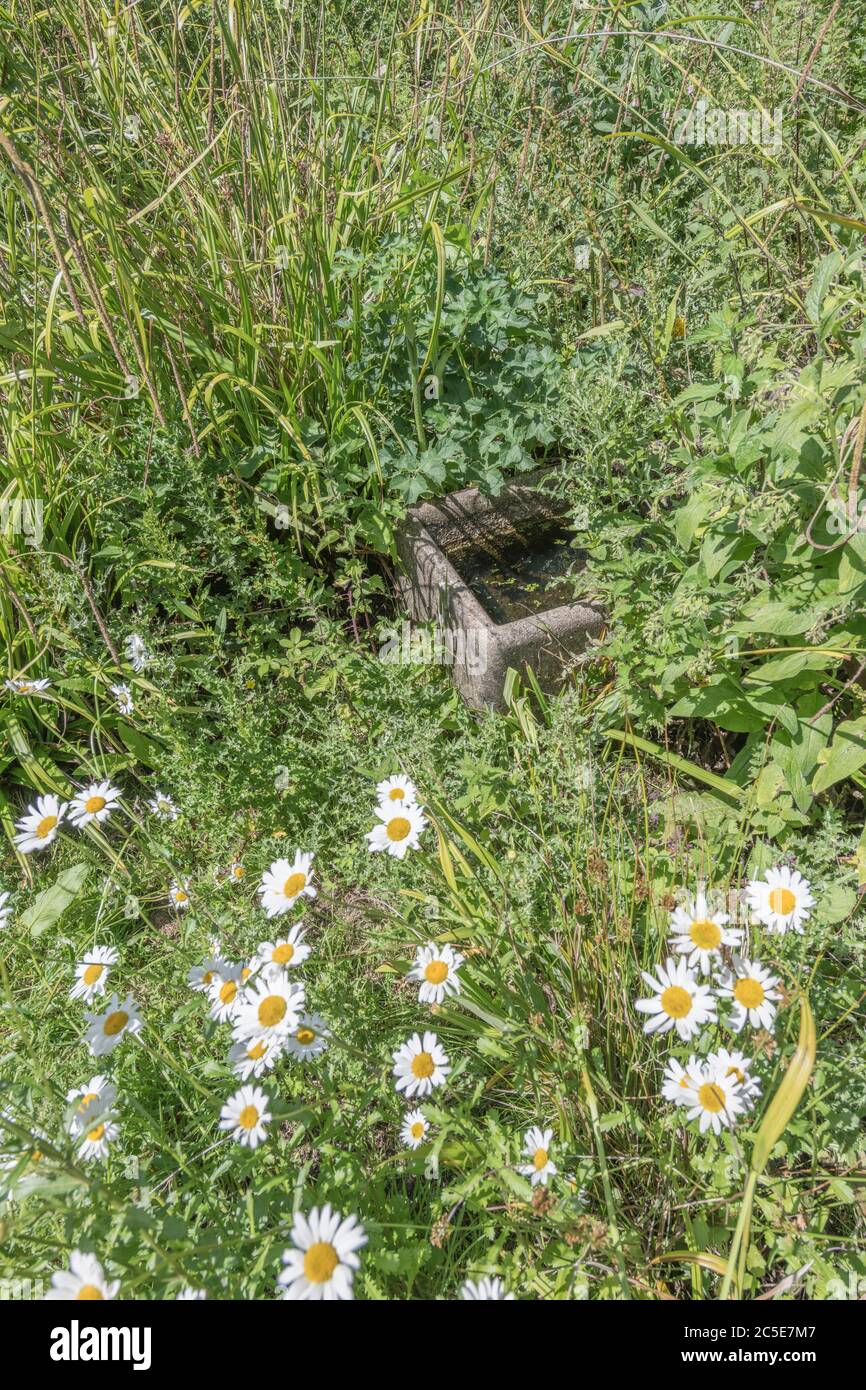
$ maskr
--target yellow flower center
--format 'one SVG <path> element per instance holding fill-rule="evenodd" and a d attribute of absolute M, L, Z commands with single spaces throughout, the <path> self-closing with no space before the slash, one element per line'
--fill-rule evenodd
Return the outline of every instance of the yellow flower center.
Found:
<path fill-rule="evenodd" d="M 242 981 L 246 981 L 250 977 L 252 973 L 252 969 L 248 966 L 242 967 L 241 975 Z"/>
<path fill-rule="evenodd" d="M 83 1112 L 90 1104 L 98 1099 L 98 1094 L 95 1092 L 87 1092 L 82 1098 L 78 1107 L 79 1112 Z"/>
<path fill-rule="evenodd" d="M 772 912 L 782 915 L 787 915 L 792 912 L 796 904 L 796 898 L 793 892 L 785 887 L 777 887 L 770 892 L 768 902 Z"/>
<path fill-rule="evenodd" d="M 545 1167 L 548 1161 L 548 1151 L 542 1147 L 535 1150 L 533 1158 L 533 1165 L 538 1172 Z"/>
<path fill-rule="evenodd" d="M 281 995 L 270 995 L 261 1002 L 258 1009 L 258 1018 L 263 1027 L 275 1027 L 285 1016 L 287 1009 L 287 1002 Z"/>
<path fill-rule="evenodd" d="M 703 1109 L 709 1113 L 716 1114 L 724 1110 L 725 1106 L 725 1096 L 723 1090 L 718 1086 L 712 1083 L 705 1083 L 698 1089 L 698 1100 Z"/>
<path fill-rule="evenodd" d="M 102 810 L 106 804 L 106 799 L 98 795 L 92 795 L 85 803 L 85 812 L 89 814 L 95 814 Z"/>
<path fill-rule="evenodd" d="M 432 984 L 437 985 L 443 983 L 447 977 L 449 972 L 447 963 L 441 960 L 433 960 L 426 967 L 424 973 L 426 981 Z"/>
<path fill-rule="evenodd" d="M 743 1007 L 747 1009 L 757 1008 L 764 1002 L 765 992 L 760 982 L 752 978 L 742 978 L 737 980 L 733 992 L 734 999 Z"/>
<path fill-rule="evenodd" d="M 339 1262 L 338 1254 L 333 1245 L 328 1242 L 317 1242 L 310 1246 L 304 1257 L 304 1273 L 308 1281 L 315 1284 L 325 1283 L 330 1280 Z"/>
<path fill-rule="evenodd" d="M 96 1142 L 102 1139 L 105 1132 L 105 1124 L 100 1124 L 88 1132 L 86 1137 L 89 1141 Z"/>
<path fill-rule="evenodd" d="M 306 1027 L 302 1027 L 297 1030 L 295 1037 L 302 1046 L 307 1046 L 313 1043 L 316 1035 L 314 1031 Z"/>
<path fill-rule="evenodd" d="M 245 875 L 245 868 L 241 865 L 235 865 L 232 869 L 232 874 L 235 879 L 242 879 Z"/>
<path fill-rule="evenodd" d="M 410 1134 L 413 1139 L 422 1139 L 424 1132 L 424 1123 L 420 1121 L 416 1121 L 411 1125 Z"/>
<path fill-rule="evenodd" d="M 255 1127 L 258 1121 L 259 1115 L 257 1107 L 253 1105 L 248 1105 L 241 1110 L 238 1119 L 239 1126 L 246 1130 L 250 1130 Z"/>
<path fill-rule="evenodd" d="M 277 946 L 272 953 L 272 962 L 279 964 L 285 964 L 291 961 L 295 953 L 295 946 L 287 942 Z"/>
<path fill-rule="evenodd" d="M 91 1301 L 103 1300 L 103 1294 L 96 1286 L 88 1284 L 81 1287 L 76 1296 L 76 1300 Z"/>
<path fill-rule="evenodd" d="M 718 925 L 709 919 L 699 919 L 692 921 L 689 932 L 690 937 L 695 946 L 702 950 L 714 950 L 720 945 L 722 933 Z"/>
<path fill-rule="evenodd" d="M 259 1041 L 251 1047 L 247 1049 L 247 1055 L 249 1059 L 256 1061 L 263 1058 L 267 1050 L 266 1043 Z"/>
<path fill-rule="evenodd" d="M 58 822 L 57 816 L 48 815 L 41 819 L 36 828 L 36 834 L 37 838 L 44 838 L 54 829 Z"/>
<path fill-rule="evenodd" d="M 122 1032 L 129 1020 L 129 1016 L 127 1012 L 120 1010 L 107 1015 L 103 1025 L 103 1031 L 105 1035 L 114 1036 Z"/>
<path fill-rule="evenodd" d="M 393 818 L 387 823 L 386 832 L 389 839 L 393 842 L 399 842 L 405 839 L 411 833 L 411 824 L 409 820 L 404 817 L 399 816 Z"/>
<path fill-rule="evenodd" d="M 208 970 L 203 972 L 201 978 L 201 982 L 206 986 L 210 985 L 214 978 L 214 971 Z"/>
<path fill-rule="evenodd" d="M 663 1010 L 670 1018 L 679 1019 L 687 1017 L 692 1008 L 692 998 L 687 990 L 679 986 L 668 986 L 661 995 L 660 1002 Z"/>
<path fill-rule="evenodd" d="M 405 790 L 402 788 L 394 788 L 390 790 L 388 799 L 392 801 L 403 801 L 405 794 Z"/>
<path fill-rule="evenodd" d="M 435 1069 L 435 1064 L 431 1054 L 425 1051 L 421 1051 L 413 1057 L 411 1064 L 411 1069 L 415 1077 L 419 1079 L 429 1078 L 433 1073 Z"/>
<path fill-rule="evenodd" d="M 288 898 L 293 898 L 298 896 L 305 886 L 307 881 L 305 873 L 300 872 L 293 872 L 286 880 L 283 887 L 284 895 Z"/>
<path fill-rule="evenodd" d="M 228 1004 L 234 1001 L 237 994 L 238 987 L 236 981 L 229 980 L 224 982 L 220 989 L 219 994 L 220 1001 L 224 1004 Z"/>
<path fill-rule="evenodd" d="M 177 889 L 174 894 L 174 898 L 177 903 L 188 901 L 188 895 L 183 889 Z"/>
<path fill-rule="evenodd" d="M 735 1066 L 730 1066 L 726 1073 L 726 1077 L 734 1076 L 741 1085 L 745 1082 L 745 1076 L 744 1072 Z"/>
<path fill-rule="evenodd" d="M 82 978 L 84 983 L 89 986 L 98 981 L 103 972 L 104 968 L 102 964 L 96 963 L 92 963 L 85 968 Z"/>

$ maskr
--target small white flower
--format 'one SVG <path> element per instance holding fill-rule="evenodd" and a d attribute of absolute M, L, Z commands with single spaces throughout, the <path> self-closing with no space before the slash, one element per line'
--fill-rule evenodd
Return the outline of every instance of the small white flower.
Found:
<path fill-rule="evenodd" d="M 283 1037 L 297 1027 L 305 999 L 305 987 L 301 984 L 291 983 L 286 974 L 274 974 L 265 979 L 254 980 L 248 985 L 240 999 L 233 1019 L 233 1037 L 235 1041 L 254 1040 L 269 1040 L 275 1036 Z"/>
<path fill-rule="evenodd" d="M 668 958 L 665 967 L 657 966 L 657 978 L 644 971 L 641 976 L 654 992 L 654 997 L 637 1001 L 635 1006 L 638 1011 L 653 1015 L 644 1025 L 644 1031 L 649 1034 L 657 1031 L 663 1033 L 675 1028 L 682 1041 L 689 1041 L 705 1022 L 715 1020 L 716 1001 L 708 985 L 699 984 L 684 962 Z"/>
<path fill-rule="evenodd" d="M 77 829 L 93 822 L 102 824 L 117 807 L 121 792 L 106 781 L 93 784 L 79 792 L 69 803 L 68 818 Z"/>
<path fill-rule="evenodd" d="M 507 1292 L 502 1278 L 484 1276 L 476 1282 L 467 1279 L 461 1287 L 461 1300 L 475 1300 L 480 1301 L 487 1300 L 514 1301 L 515 1297 L 513 1293 Z"/>
<path fill-rule="evenodd" d="M 257 1087 L 245 1085 L 232 1095 L 222 1108 L 219 1126 L 222 1130 L 230 1132 L 232 1138 L 243 1146 L 254 1149 L 267 1138 L 267 1126 L 272 1117 L 268 1109 L 268 1098 L 265 1092 Z"/>
<path fill-rule="evenodd" d="M 119 712 L 124 715 L 131 714 L 134 710 L 134 704 L 130 689 L 128 685 L 124 683 L 116 683 L 109 687 L 111 693 L 114 697 Z"/>
<path fill-rule="evenodd" d="M 176 1301 L 202 1301 L 207 1299 L 207 1294 L 205 1290 L 188 1287 L 184 1287 L 176 1296 Z"/>
<path fill-rule="evenodd" d="M 285 1039 L 281 1037 L 274 1037 L 268 1040 L 246 1040 L 233 1044 L 229 1054 L 229 1062 L 234 1072 L 243 1082 L 252 1078 L 258 1079 L 270 1071 L 285 1051 Z"/>
<path fill-rule="evenodd" d="M 15 845 L 22 853 L 26 854 L 46 848 L 54 840 L 67 809 L 66 803 L 61 803 L 56 796 L 50 794 L 38 797 L 35 804 L 28 807 L 27 813 L 16 821 L 17 833 L 14 838 Z"/>
<path fill-rule="evenodd" d="M 212 955 L 205 958 L 201 965 L 192 967 L 187 974 L 187 981 L 191 989 L 200 992 L 207 992 L 214 983 L 225 979 L 225 973 L 229 968 L 229 963 L 218 955 Z"/>
<path fill-rule="evenodd" d="M 322 1209 L 314 1207 L 306 1217 L 301 1211 L 295 1214 L 291 1235 L 293 1246 L 283 1251 L 284 1268 L 278 1278 L 286 1300 L 348 1300 L 354 1298 L 352 1289 L 354 1274 L 361 1265 L 357 1251 L 367 1243 L 367 1237 L 355 1214 L 345 1218 L 326 1204 Z"/>
<path fill-rule="evenodd" d="M 143 1025 L 142 1018 L 129 994 L 121 1005 L 118 995 L 114 993 L 104 1013 L 100 1014 L 86 1012 L 85 1017 L 88 1025 L 86 1039 L 92 1056 L 100 1056 L 111 1052 L 127 1033 L 136 1035 Z"/>
<path fill-rule="evenodd" d="M 7 926 L 12 915 L 12 908 L 8 905 L 11 894 L 7 891 L 0 891 L 0 929 L 4 928 Z"/>
<path fill-rule="evenodd" d="M 546 1186 L 550 1178 L 558 1172 L 557 1168 L 549 1156 L 553 1133 L 552 1129 L 541 1130 L 539 1126 L 533 1126 L 525 1133 L 523 1151 L 530 1160 L 528 1164 L 518 1165 L 518 1173 L 529 1178 L 532 1186 L 539 1184 Z"/>
<path fill-rule="evenodd" d="M 207 988 L 210 1005 L 210 1017 L 218 1022 L 233 1022 L 241 1000 L 241 988 L 243 981 L 243 969 L 239 964 L 221 960 L 218 972 Z"/>
<path fill-rule="evenodd" d="M 297 852 L 293 862 L 283 859 L 274 861 L 263 876 L 258 890 L 268 917 L 278 916 L 288 912 L 300 897 L 316 898 L 317 891 L 312 884 L 312 863 L 315 856 L 311 853 Z"/>
<path fill-rule="evenodd" d="M 120 1287 L 120 1280 L 110 1281 L 106 1279 L 101 1264 L 94 1256 L 76 1249 L 70 1254 L 70 1269 L 66 1271 L 56 1271 L 52 1276 L 52 1286 L 45 1296 L 45 1301 L 68 1301 L 79 1300 L 90 1301 L 111 1299 L 115 1298 Z"/>
<path fill-rule="evenodd" d="M 82 998 L 89 1004 L 96 995 L 104 995 L 111 967 L 117 962 L 118 956 L 117 948 L 105 946 L 97 946 L 85 954 L 84 959 L 75 965 L 76 981 L 69 993 L 71 999 Z"/>
<path fill-rule="evenodd" d="M 15 678 L 4 681 L 6 689 L 19 696 L 39 696 L 49 689 L 51 684 L 50 680 L 45 678 L 30 680 L 23 678 Z"/>
<path fill-rule="evenodd" d="M 305 932 L 300 923 L 295 923 L 285 935 L 279 937 L 273 942 L 263 942 L 259 944 L 252 968 L 266 977 L 275 973 L 279 973 L 302 964 L 310 955 L 310 947 L 304 943 Z"/>
<path fill-rule="evenodd" d="M 727 1079 L 732 1078 L 739 1087 L 738 1093 L 746 1109 L 751 1109 L 760 1097 L 761 1091 L 761 1080 L 751 1074 L 752 1059 L 746 1058 L 744 1054 L 736 1050 L 732 1052 L 724 1048 L 720 1048 L 708 1055 L 707 1065 Z"/>
<path fill-rule="evenodd" d="M 228 872 L 228 877 L 231 882 L 237 884 L 242 883 L 245 879 L 246 875 L 246 871 L 243 864 L 238 861 L 233 861 L 229 867 Z"/>
<path fill-rule="evenodd" d="M 405 806 L 418 804 L 418 797 L 416 787 L 411 780 L 401 775 L 397 775 L 388 778 L 378 783 L 376 788 L 378 804 L 397 802 Z"/>
<path fill-rule="evenodd" d="M 189 881 L 185 879 L 183 883 L 173 882 L 169 890 L 169 900 L 177 911 L 186 911 L 190 905 Z"/>
<path fill-rule="evenodd" d="M 430 1126 L 419 1108 L 407 1113 L 400 1131 L 401 1141 L 410 1148 L 417 1149 L 424 1141 Z"/>
<path fill-rule="evenodd" d="M 447 1056 L 438 1041 L 435 1033 L 427 1031 L 423 1035 L 423 1041 L 418 1032 L 393 1052 L 394 1067 L 392 1072 L 396 1079 L 396 1089 L 410 1099 L 416 1095 L 423 1097 L 429 1095 L 434 1088 L 443 1084 L 451 1069 Z"/>
<path fill-rule="evenodd" d="M 152 656 L 139 634 L 133 633 L 126 638 L 124 650 L 127 659 L 137 673 L 143 672 L 152 661 Z"/>
<path fill-rule="evenodd" d="M 704 893 L 699 892 L 693 902 L 676 908 L 671 915 L 671 930 L 670 945 L 679 954 L 685 955 L 687 965 L 691 968 L 699 967 L 703 974 L 710 974 L 713 964 L 721 959 L 721 946 L 738 946 L 742 936 L 742 930 L 728 927 L 729 918 L 727 914 L 720 912 L 711 913 Z"/>
<path fill-rule="evenodd" d="M 86 1160 L 103 1159 L 107 1157 L 111 1143 L 117 1139 L 120 1133 L 120 1126 L 112 1116 L 104 1116 L 94 1120 L 89 1129 L 84 1130 L 81 1135 L 79 1145 L 79 1155 Z"/>
<path fill-rule="evenodd" d="M 68 1105 L 74 1107 L 67 1119 L 67 1128 L 70 1135 L 78 1137 L 104 1115 L 111 1111 L 116 1098 L 116 1088 L 104 1074 L 98 1074 L 90 1079 L 86 1084 L 68 1091 L 66 1098 Z"/>
<path fill-rule="evenodd" d="M 171 797 L 171 796 L 158 790 L 148 804 L 148 808 L 152 814 L 163 820 L 176 821 L 180 813 L 179 809 Z"/>
<path fill-rule="evenodd" d="M 670 1058 L 665 1068 L 663 1079 L 662 1092 L 663 1097 L 674 1104 L 682 1105 L 686 1103 L 690 1089 L 694 1088 L 695 1078 L 699 1073 L 702 1064 L 696 1056 L 691 1055 L 685 1068 L 675 1058 Z"/>
<path fill-rule="evenodd" d="M 778 989 L 779 979 L 757 961 L 752 962 L 735 956 L 733 960 L 733 969 L 720 982 L 718 989 L 720 998 L 730 998 L 733 1008 L 731 1026 L 735 1032 L 740 1032 L 747 1021 L 752 1028 L 772 1029 L 776 1013 L 776 1003 L 782 996 Z"/>
<path fill-rule="evenodd" d="M 382 822 L 364 836 L 369 842 L 370 853 L 384 851 L 402 860 L 409 849 L 420 849 L 420 836 L 428 824 L 421 807 L 397 802 L 386 802 L 375 808 L 375 814 Z"/>
<path fill-rule="evenodd" d="M 731 1077 L 724 1077 L 711 1065 L 703 1064 L 695 1076 L 685 1104 L 689 1120 L 699 1119 L 699 1132 L 704 1134 L 708 1128 L 715 1134 L 719 1134 L 722 1128 L 732 1128 L 743 1109 L 743 1103 L 736 1080 Z"/>
<path fill-rule="evenodd" d="M 317 1014 L 302 1014 L 296 1027 L 286 1034 L 285 1043 L 286 1050 L 296 1059 L 303 1061 L 321 1055 L 327 1048 L 330 1031 L 324 1021 Z"/>
<path fill-rule="evenodd" d="M 809 919 L 814 902 L 809 883 L 800 873 L 785 866 L 768 869 L 764 880 L 753 880 L 748 883 L 746 893 L 748 904 L 756 918 L 772 933 L 784 935 L 789 929 L 799 934 L 803 934 L 805 922 Z"/>
<path fill-rule="evenodd" d="M 417 948 L 414 965 L 407 974 L 407 978 L 420 981 L 419 1002 L 441 1004 L 446 996 L 460 994 L 461 986 L 458 971 L 465 958 L 448 944 L 438 948 L 433 942 Z"/>

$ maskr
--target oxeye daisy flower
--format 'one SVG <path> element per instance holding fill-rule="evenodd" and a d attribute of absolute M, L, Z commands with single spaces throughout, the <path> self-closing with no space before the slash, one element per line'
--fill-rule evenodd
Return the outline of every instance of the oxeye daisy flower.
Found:
<path fill-rule="evenodd" d="M 698 1058 L 692 1054 L 684 1068 L 674 1057 L 669 1059 L 665 1068 L 663 1079 L 662 1094 L 665 1099 L 675 1104 L 681 1105 L 686 1103 L 689 1091 L 694 1087 L 696 1077 L 700 1072 L 701 1064 Z"/>
<path fill-rule="evenodd" d="M 558 1172 L 557 1168 L 549 1156 L 553 1133 L 552 1129 L 541 1130 L 539 1126 L 533 1126 L 526 1132 L 524 1139 L 523 1152 L 530 1159 L 529 1163 L 518 1166 L 518 1173 L 529 1178 L 532 1186 L 539 1184 L 546 1186 L 550 1178 Z"/>
<path fill-rule="evenodd" d="M 401 775 L 396 775 L 379 782 L 376 788 L 378 804 L 398 802 L 403 805 L 416 805 L 418 800 L 416 787 L 411 780 Z"/>
<path fill-rule="evenodd" d="M 103 1159 L 107 1157 L 111 1143 L 118 1138 L 120 1131 L 119 1125 L 113 1117 L 105 1116 L 96 1120 L 89 1129 L 82 1131 L 79 1144 L 79 1155 L 86 1160 Z"/>
<path fill-rule="evenodd" d="M 275 1037 L 282 1037 L 297 1027 L 305 999 L 305 987 L 301 984 L 291 983 L 285 974 L 274 974 L 265 979 L 255 980 L 246 988 L 239 1001 L 233 1022 L 233 1036 L 235 1040 L 260 1039 L 267 1041 Z"/>
<path fill-rule="evenodd" d="M 757 961 L 752 962 L 735 956 L 733 960 L 733 970 L 727 973 L 718 986 L 719 997 L 730 998 L 733 1006 L 731 1026 L 735 1032 L 740 1032 L 747 1021 L 752 1028 L 772 1029 L 776 1013 L 776 1003 L 782 996 L 778 989 L 779 979 Z"/>
<path fill-rule="evenodd" d="M 423 812 L 423 808 L 415 804 L 408 805 L 400 802 L 384 802 L 374 810 L 382 823 L 366 834 L 370 852 L 384 851 L 402 860 L 409 849 L 420 849 L 420 835 L 428 824 Z"/>
<path fill-rule="evenodd" d="M 110 692 L 114 697 L 116 705 L 119 712 L 124 715 L 131 714 L 134 710 L 134 704 L 130 689 L 128 685 L 124 683 L 116 683 L 109 686 Z"/>
<path fill-rule="evenodd" d="M 151 813 L 160 819 L 172 821 L 177 820 L 180 812 L 176 804 L 168 794 L 158 791 L 148 803 L 148 807 Z"/>
<path fill-rule="evenodd" d="M 107 781 L 89 785 L 69 801 L 68 818 L 77 829 L 93 822 L 102 824 L 117 807 L 121 792 Z"/>
<path fill-rule="evenodd" d="M 448 944 L 438 948 L 433 942 L 417 948 L 414 965 L 407 974 L 407 978 L 420 981 L 419 998 L 420 1003 L 441 1004 L 446 996 L 460 994 L 461 986 L 458 971 L 465 958 Z"/>
<path fill-rule="evenodd" d="M 809 883 L 798 871 L 785 866 L 768 869 L 764 879 L 753 880 L 748 883 L 746 891 L 747 902 L 755 917 L 772 933 L 783 935 L 790 929 L 796 933 L 803 934 L 805 922 L 809 919 L 814 902 Z"/>
<path fill-rule="evenodd" d="M 236 883 L 241 883 L 245 880 L 246 872 L 244 865 L 238 861 L 233 861 L 229 867 L 228 872 L 228 877 L 231 882 Z"/>
<path fill-rule="evenodd" d="M 228 962 L 218 955 L 212 955 L 205 958 L 201 965 L 192 967 L 187 973 L 187 982 L 190 988 L 198 992 L 207 992 L 214 983 L 224 978 L 226 971 L 230 968 Z"/>
<path fill-rule="evenodd" d="M 291 1234 L 292 1247 L 283 1251 L 284 1268 L 278 1278 L 286 1300 L 348 1300 L 353 1298 L 352 1286 L 355 1271 L 361 1266 L 357 1252 L 368 1239 L 355 1214 L 345 1218 L 327 1204 L 320 1209 L 315 1206 L 306 1217 L 302 1212 L 296 1212 Z"/>
<path fill-rule="evenodd" d="M 233 1022 L 240 1002 L 243 977 L 243 970 L 240 965 L 226 961 L 221 961 L 219 970 L 207 989 L 210 1005 L 210 1017 L 218 1022 Z"/>
<path fill-rule="evenodd" d="M 104 1074 L 98 1074 L 90 1079 L 86 1084 L 67 1092 L 67 1103 L 74 1107 L 69 1116 L 67 1127 L 70 1135 L 77 1137 L 92 1126 L 96 1121 L 112 1109 L 116 1098 L 116 1088 Z"/>
<path fill-rule="evenodd" d="M 190 904 L 189 881 L 185 879 L 183 883 L 173 882 L 170 887 L 168 896 L 170 902 L 177 912 L 185 911 L 189 908 Z"/>
<path fill-rule="evenodd" d="M 642 972 L 642 977 L 654 992 L 653 997 L 636 1001 L 635 1007 L 638 1011 L 652 1015 L 643 1026 L 647 1034 L 658 1032 L 663 1033 L 675 1028 L 682 1041 L 689 1041 L 705 1022 L 715 1020 L 716 1000 L 708 985 L 699 984 L 684 962 L 668 958 L 664 967 L 657 967 L 657 979 L 647 972 Z"/>
<path fill-rule="evenodd" d="M 268 1098 L 265 1092 L 257 1087 L 245 1085 L 232 1095 L 222 1108 L 219 1126 L 222 1130 L 230 1132 L 232 1138 L 243 1146 L 254 1149 L 267 1138 L 267 1126 L 272 1117 L 268 1109 Z"/>
<path fill-rule="evenodd" d="M 285 1035 L 285 1048 L 295 1059 L 303 1061 L 321 1055 L 327 1048 L 330 1031 L 324 1021 L 317 1014 L 302 1014 L 296 1027 Z"/>
<path fill-rule="evenodd" d="M 229 1053 L 229 1061 L 233 1071 L 244 1081 L 248 1081 L 251 1077 L 258 1079 L 272 1069 L 279 1058 L 285 1054 L 284 1037 L 275 1037 L 268 1040 L 259 1039 L 253 1040 L 248 1039 L 234 1044 Z"/>
<path fill-rule="evenodd" d="M 272 942 L 263 942 L 259 944 L 253 964 L 253 969 L 261 972 L 265 977 L 302 964 L 310 956 L 310 947 L 304 943 L 305 931 L 299 922 L 293 925 L 289 931 Z"/>
<path fill-rule="evenodd" d="M 44 678 L 29 680 L 25 678 L 14 678 L 4 681 L 6 689 L 19 696 L 37 696 L 42 694 L 51 687 L 50 679 Z"/>
<path fill-rule="evenodd" d="M 732 1128 L 743 1109 L 743 1101 L 739 1093 L 739 1084 L 731 1077 L 724 1077 L 712 1066 L 704 1064 L 698 1071 L 685 1103 L 689 1120 L 698 1120 L 700 1133 L 705 1133 L 709 1128 L 717 1136 L 723 1128 Z"/>
<path fill-rule="evenodd" d="M 412 1149 L 416 1149 L 423 1143 L 430 1126 L 419 1108 L 406 1113 L 400 1132 L 400 1138 L 403 1143 Z"/>
<path fill-rule="evenodd" d="M 77 963 L 75 968 L 76 980 L 70 992 L 70 999 L 82 998 L 89 1004 L 96 995 L 104 995 L 111 967 L 117 962 L 118 952 L 114 947 L 97 946 L 86 953 L 83 960 Z"/>
<path fill-rule="evenodd" d="M 12 915 L 12 910 L 9 904 L 10 894 L 7 890 L 0 892 L 0 929 L 6 927 Z"/>
<path fill-rule="evenodd" d="M 410 1099 L 416 1095 L 423 1097 L 430 1094 L 434 1087 L 442 1085 L 451 1069 L 447 1056 L 438 1041 L 435 1033 L 427 1031 L 423 1035 L 423 1041 L 418 1032 L 393 1052 L 394 1067 L 392 1072 L 396 1079 L 396 1089 Z"/>
<path fill-rule="evenodd" d="M 461 1299 L 471 1301 L 475 1300 L 480 1301 L 486 1300 L 515 1301 L 514 1293 L 507 1292 L 502 1278 L 484 1276 L 476 1282 L 468 1279 L 463 1284 L 461 1290 Z"/>
<path fill-rule="evenodd" d="M 687 965 L 693 969 L 697 967 L 704 974 L 709 974 L 714 963 L 720 961 L 721 946 L 738 946 L 742 936 L 742 930 L 728 927 L 729 916 L 721 912 L 710 912 L 704 893 L 699 892 L 692 903 L 677 907 L 671 915 L 670 930 L 670 945 L 674 951 L 685 956 Z"/>
<path fill-rule="evenodd" d="M 292 863 L 285 859 L 274 861 L 263 876 L 258 891 L 262 900 L 261 904 L 269 917 L 281 915 L 288 911 L 300 897 L 316 898 L 317 891 L 312 884 L 312 870 L 313 854 L 298 851 Z"/>
<path fill-rule="evenodd" d="M 94 1255 L 75 1249 L 70 1254 L 70 1267 L 68 1271 L 56 1271 L 52 1276 L 51 1287 L 45 1295 L 45 1301 L 90 1301 L 114 1299 L 120 1287 L 120 1280 L 110 1281 L 106 1279 L 102 1266 Z"/>
<path fill-rule="evenodd" d="M 26 854 L 46 848 L 55 839 L 61 822 L 66 812 L 67 807 L 66 803 L 61 803 L 56 796 L 50 794 L 37 798 L 35 805 L 30 805 L 25 815 L 15 822 L 18 832 L 14 838 L 15 845 L 22 853 Z"/>
<path fill-rule="evenodd" d="M 130 994 L 121 1005 L 118 995 L 114 993 L 104 1013 L 100 1014 L 87 1012 L 85 1016 L 88 1025 L 86 1039 L 93 1057 L 110 1053 L 118 1044 L 126 1034 L 137 1035 L 144 1023 Z"/>
<path fill-rule="evenodd" d="M 132 632 L 126 639 L 124 648 L 126 657 L 136 673 L 142 673 L 152 661 L 152 656 L 140 635 Z"/>
<path fill-rule="evenodd" d="M 736 1050 L 732 1052 L 725 1048 L 719 1048 L 707 1056 L 707 1065 L 718 1072 L 723 1078 L 735 1080 L 739 1088 L 738 1094 L 742 1100 L 746 1109 L 751 1109 L 761 1095 L 761 1080 L 751 1074 L 752 1059 L 746 1058 L 744 1054 Z"/>

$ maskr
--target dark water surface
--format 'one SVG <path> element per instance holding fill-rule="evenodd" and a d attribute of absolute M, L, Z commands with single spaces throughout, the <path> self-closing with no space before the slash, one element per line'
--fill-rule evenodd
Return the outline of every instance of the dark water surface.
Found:
<path fill-rule="evenodd" d="M 574 601 L 574 585 L 564 578 L 568 573 L 581 567 L 585 552 L 574 547 L 574 533 L 565 526 L 555 524 L 542 530 L 504 539 L 494 538 L 486 545 L 483 540 L 448 551 L 448 557 L 457 572 L 495 622 L 500 625 Z"/>

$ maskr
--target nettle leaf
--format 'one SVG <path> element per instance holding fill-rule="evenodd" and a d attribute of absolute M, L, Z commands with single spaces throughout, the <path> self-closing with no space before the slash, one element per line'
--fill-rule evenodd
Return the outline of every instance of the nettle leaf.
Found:
<path fill-rule="evenodd" d="M 843 721 L 836 729 L 830 747 L 820 753 L 818 758 L 819 766 L 812 782 L 813 793 L 818 794 L 855 773 L 866 764 L 866 717 L 851 721 Z"/>
<path fill-rule="evenodd" d="M 80 894 L 89 871 L 88 865 L 81 863 L 63 871 L 52 886 L 40 892 L 20 918 L 20 924 L 25 930 L 29 929 L 31 936 L 37 937 L 54 924 Z"/>

